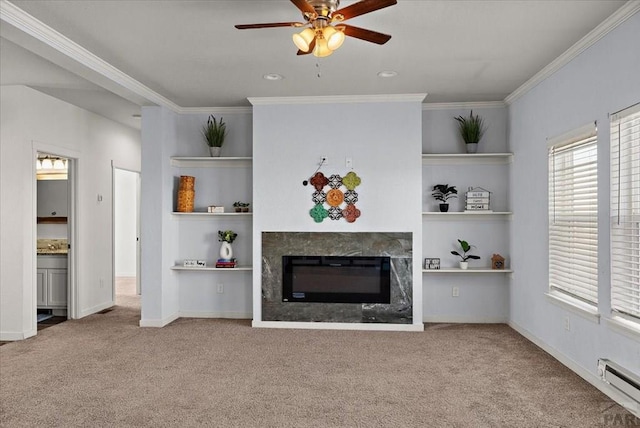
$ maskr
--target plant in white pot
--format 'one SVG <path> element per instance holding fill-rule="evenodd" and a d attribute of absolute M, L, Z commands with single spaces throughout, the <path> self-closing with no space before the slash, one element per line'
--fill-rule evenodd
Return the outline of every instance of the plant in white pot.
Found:
<path fill-rule="evenodd" d="M 466 146 L 467 153 L 476 153 L 478 144 L 484 134 L 486 127 L 482 118 L 478 115 L 473 115 L 472 109 L 468 117 L 459 116 L 454 118 L 458 123 L 458 130 Z"/>
<path fill-rule="evenodd" d="M 439 208 L 441 212 L 448 212 L 449 206 L 447 202 L 448 199 L 457 198 L 457 189 L 453 186 L 448 186 L 448 184 L 435 184 L 432 189 L 432 196 L 438 201 L 440 201 Z"/>
<path fill-rule="evenodd" d="M 225 138 L 227 134 L 226 125 L 222 117 L 219 121 L 211 114 L 207 120 L 207 124 L 203 126 L 202 132 L 210 151 L 211 156 L 216 157 L 220 156 L 221 147 L 224 143 Z"/>
<path fill-rule="evenodd" d="M 459 244 L 462 252 L 455 251 L 451 251 L 451 254 L 461 257 L 460 266 L 461 269 L 468 269 L 468 259 L 476 260 L 480 260 L 480 256 L 473 255 L 467 253 L 476 246 L 471 245 L 466 241 L 458 239 Z"/>
<path fill-rule="evenodd" d="M 231 260 L 233 256 L 233 251 L 231 245 L 236 238 L 238 234 L 231 230 L 220 231 L 219 229 L 218 233 L 219 241 L 222 242 L 220 250 L 220 258 L 223 260 Z"/>

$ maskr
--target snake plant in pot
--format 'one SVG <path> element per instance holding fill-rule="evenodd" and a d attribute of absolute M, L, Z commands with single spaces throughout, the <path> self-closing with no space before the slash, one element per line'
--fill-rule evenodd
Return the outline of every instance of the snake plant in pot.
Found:
<path fill-rule="evenodd" d="M 220 156 L 221 147 L 224 143 L 225 138 L 227 134 L 226 125 L 222 117 L 219 121 L 212 115 L 210 115 L 205 126 L 203 126 L 202 132 L 210 151 L 211 156 L 216 157 Z"/>
<path fill-rule="evenodd" d="M 478 144 L 484 134 L 486 127 L 483 119 L 478 115 L 473 115 L 472 109 L 468 117 L 459 116 L 454 118 L 458 123 L 458 130 L 461 137 L 465 143 L 467 153 L 476 153 Z"/>
<path fill-rule="evenodd" d="M 480 256 L 473 255 L 467 253 L 476 246 L 470 245 L 466 240 L 457 239 L 461 249 L 461 253 L 457 251 L 451 251 L 451 254 L 461 257 L 460 266 L 461 269 L 468 269 L 468 259 L 476 260 L 480 260 Z"/>

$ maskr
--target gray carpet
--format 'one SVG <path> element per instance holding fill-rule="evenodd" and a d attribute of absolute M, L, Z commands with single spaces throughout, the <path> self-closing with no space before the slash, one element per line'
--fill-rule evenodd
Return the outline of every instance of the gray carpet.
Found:
<path fill-rule="evenodd" d="M 249 321 L 227 320 L 181 319 L 162 329 L 139 328 L 139 304 L 136 296 L 120 296 L 113 311 L 63 323 L 41 331 L 36 338 L 0 346 L 0 426 L 5 427 L 88 427 L 167 426 L 258 427 L 603 427 L 605 414 L 630 415 L 572 372 L 505 325 L 427 325 L 425 333 L 322 331 L 251 329 Z"/>

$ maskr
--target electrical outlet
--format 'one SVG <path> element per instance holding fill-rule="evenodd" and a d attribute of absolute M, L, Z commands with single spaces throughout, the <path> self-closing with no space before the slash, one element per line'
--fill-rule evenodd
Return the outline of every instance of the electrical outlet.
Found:
<path fill-rule="evenodd" d="M 570 331 L 570 321 L 569 317 L 565 317 L 564 320 L 564 328 L 566 331 Z"/>
<path fill-rule="evenodd" d="M 220 294 L 224 293 L 224 284 L 220 283 L 219 283 L 217 285 L 217 293 L 221 293 Z"/>
<path fill-rule="evenodd" d="M 459 297 L 459 287 L 453 287 L 452 290 L 452 297 Z"/>

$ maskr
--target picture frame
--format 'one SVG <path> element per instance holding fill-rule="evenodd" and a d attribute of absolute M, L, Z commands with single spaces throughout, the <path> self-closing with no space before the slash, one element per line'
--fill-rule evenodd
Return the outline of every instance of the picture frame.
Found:
<path fill-rule="evenodd" d="M 440 258 L 425 258 L 424 261 L 424 269 L 429 270 L 436 270 L 440 269 Z"/>

